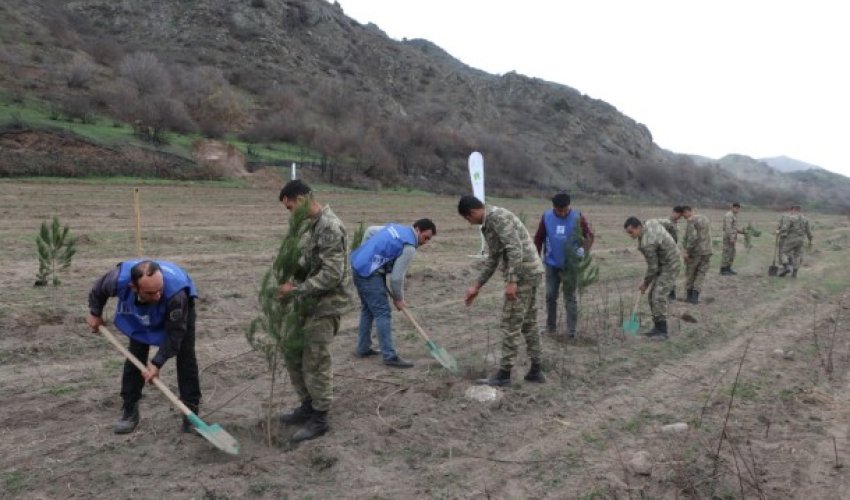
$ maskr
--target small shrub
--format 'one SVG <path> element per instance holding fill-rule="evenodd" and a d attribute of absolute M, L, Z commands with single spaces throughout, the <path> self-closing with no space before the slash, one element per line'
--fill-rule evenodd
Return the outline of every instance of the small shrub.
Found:
<path fill-rule="evenodd" d="M 58 271 L 67 269 L 71 264 L 73 256 L 76 252 L 75 239 L 69 236 L 69 227 L 65 226 L 62 230 L 58 217 L 54 216 L 50 227 L 47 222 L 43 222 L 39 233 L 36 239 L 38 253 L 39 267 L 35 286 L 45 286 L 51 282 L 54 287 L 60 284 Z"/>

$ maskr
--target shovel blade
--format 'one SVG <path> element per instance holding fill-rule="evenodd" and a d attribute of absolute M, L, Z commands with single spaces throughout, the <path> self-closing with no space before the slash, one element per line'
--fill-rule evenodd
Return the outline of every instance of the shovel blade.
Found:
<path fill-rule="evenodd" d="M 453 373 L 457 373 L 458 369 L 458 365 L 456 359 L 452 356 L 444 349 L 432 341 L 427 341 L 426 345 L 430 354 L 434 358 L 446 369 Z"/>
<path fill-rule="evenodd" d="M 779 269 L 778 266 L 772 265 L 773 266 L 769 266 L 768 272 L 768 276 L 774 277 L 772 276 L 777 276 L 778 274 Z"/>
<path fill-rule="evenodd" d="M 623 328 L 624 332 L 634 335 L 639 331 L 640 325 L 637 315 L 633 315 L 630 319 L 624 320 L 623 324 Z"/>
<path fill-rule="evenodd" d="M 194 426 L 199 435 L 203 437 L 217 448 L 229 454 L 236 455 L 239 453 L 239 445 L 237 441 L 218 424 L 207 424 L 193 413 L 187 416 Z"/>

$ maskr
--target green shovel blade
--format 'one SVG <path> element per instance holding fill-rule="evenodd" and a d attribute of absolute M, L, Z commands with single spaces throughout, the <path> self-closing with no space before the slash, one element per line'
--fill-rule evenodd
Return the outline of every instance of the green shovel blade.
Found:
<path fill-rule="evenodd" d="M 239 454 L 239 445 L 237 441 L 218 424 L 208 425 L 194 413 L 191 413 L 186 416 L 193 425 L 198 433 L 217 448 L 227 453 L 235 455 Z"/>
<path fill-rule="evenodd" d="M 430 354 L 446 369 L 453 373 L 457 373 L 458 369 L 458 364 L 454 357 L 449 354 L 446 350 L 440 347 L 433 341 L 427 341 L 426 346 Z"/>
<path fill-rule="evenodd" d="M 623 328 L 624 332 L 634 335 L 639 331 L 640 325 L 637 314 L 633 314 L 629 319 L 624 320 L 623 324 Z"/>

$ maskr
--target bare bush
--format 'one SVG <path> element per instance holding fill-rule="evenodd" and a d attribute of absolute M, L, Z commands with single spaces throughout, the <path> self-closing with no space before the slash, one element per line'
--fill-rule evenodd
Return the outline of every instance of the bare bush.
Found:
<path fill-rule="evenodd" d="M 119 70 L 120 74 L 134 86 L 140 95 L 144 96 L 157 95 L 166 95 L 170 93 L 171 87 L 171 80 L 166 68 L 158 59 L 154 54 L 147 52 L 137 52 L 127 56 L 122 60 Z"/>
<path fill-rule="evenodd" d="M 109 37 L 100 37 L 97 41 L 86 44 L 85 50 L 96 62 L 106 66 L 117 67 L 125 56 L 124 51 L 119 42 L 113 38 Z"/>
<path fill-rule="evenodd" d="M 63 73 L 67 87 L 77 89 L 84 89 L 88 87 L 94 75 L 95 66 L 83 54 L 74 54 L 71 61 L 65 67 Z"/>
<path fill-rule="evenodd" d="M 192 120 L 182 102 L 160 95 L 141 97 L 126 109 L 128 119 L 133 125 L 136 135 L 150 142 L 157 143 L 167 143 L 167 131 L 183 133 L 189 133 L 197 130 L 197 126 Z"/>
<path fill-rule="evenodd" d="M 198 67 L 187 70 L 182 68 L 173 68 L 175 92 L 186 106 L 189 113 L 204 134 L 209 137 L 219 137 L 229 130 L 237 128 L 243 124 L 247 117 L 245 110 L 246 106 L 239 94 L 234 90 L 219 69 L 210 67 Z"/>
<path fill-rule="evenodd" d="M 72 121 L 79 120 L 83 123 L 94 123 L 95 117 L 90 99 L 86 96 L 82 95 L 72 95 L 65 97 L 62 101 L 62 113 L 68 121 Z"/>

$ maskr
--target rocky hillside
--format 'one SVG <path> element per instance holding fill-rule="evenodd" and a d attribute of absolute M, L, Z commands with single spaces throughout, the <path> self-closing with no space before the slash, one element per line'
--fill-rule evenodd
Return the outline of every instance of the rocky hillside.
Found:
<path fill-rule="evenodd" d="M 785 156 L 777 156 L 779 157 L 760 158 L 759 161 L 765 163 L 776 170 L 787 173 L 803 171 L 815 169 L 816 170 L 823 170 L 822 168 L 816 165 Z"/>
<path fill-rule="evenodd" d="M 279 141 L 298 144 L 323 154 L 322 164 L 340 165 L 328 172 L 331 181 L 355 183 L 369 178 L 373 184 L 402 184 L 440 191 L 461 191 L 466 184 L 465 161 L 471 150 L 482 150 L 488 169 L 488 186 L 506 192 L 565 188 L 593 194 L 626 194 L 634 197 L 724 203 L 733 198 L 770 204 L 782 200 L 782 193 L 740 181 L 720 168 L 696 166 L 690 158 L 659 149 L 648 129 L 601 100 L 593 99 L 572 88 L 513 73 L 497 76 L 470 68 L 430 42 L 422 40 L 392 41 L 375 25 L 362 25 L 346 16 L 339 5 L 319 0 L 216 0 L 127 2 L 110 0 L 5 0 L 0 6 L 0 88 L 12 95 L 34 96 L 85 115 L 86 110 L 131 124 L 154 144 L 167 141 L 167 131 L 197 132 L 210 137 L 238 137 L 255 144 Z"/>

